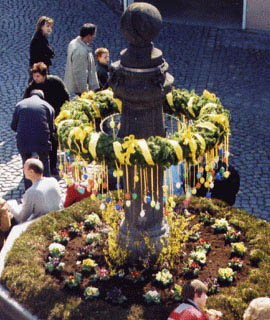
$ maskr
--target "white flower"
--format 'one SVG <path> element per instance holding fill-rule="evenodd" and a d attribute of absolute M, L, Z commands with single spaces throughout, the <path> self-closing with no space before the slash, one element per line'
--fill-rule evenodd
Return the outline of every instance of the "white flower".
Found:
<path fill-rule="evenodd" d="M 99 234 L 97 233 L 91 232 L 87 234 L 86 238 L 86 242 L 87 244 L 91 243 L 95 241 L 98 241 L 99 239 Z"/>
<path fill-rule="evenodd" d="M 205 250 L 201 250 L 197 251 L 192 251 L 190 255 L 194 260 L 195 261 L 201 264 L 205 264 L 206 262 L 206 254 Z"/>
<path fill-rule="evenodd" d="M 64 255 L 65 251 L 65 246 L 61 244 L 57 243 L 51 243 L 49 247 L 49 251 L 51 256 L 60 256 Z"/>
<path fill-rule="evenodd" d="M 98 297 L 99 295 L 99 289 L 95 287 L 87 287 L 84 292 L 84 295 L 86 299 L 94 297 Z"/>
<path fill-rule="evenodd" d="M 147 303 L 153 302 L 158 303 L 160 303 L 161 297 L 159 293 L 155 290 L 149 290 L 145 295 L 144 293 L 144 297 Z"/>
<path fill-rule="evenodd" d="M 161 282 L 165 285 L 171 283 L 173 281 L 173 277 L 171 273 L 167 269 L 163 269 L 163 270 L 158 272 L 155 276 L 156 280 Z"/>
<path fill-rule="evenodd" d="M 88 224 L 92 225 L 96 225 L 100 226 L 101 225 L 101 221 L 99 217 L 96 213 L 91 213 L 91 214 L 86 216 L 86 218 L 85 222 Z"/>

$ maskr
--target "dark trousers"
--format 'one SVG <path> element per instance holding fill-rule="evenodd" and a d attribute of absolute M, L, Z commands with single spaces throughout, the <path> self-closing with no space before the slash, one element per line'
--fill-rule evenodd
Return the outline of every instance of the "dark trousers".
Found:
<path fill-rule="evenodd" d="M 43 175 L 47 177 L 49 177 L 51 176 L 50 172 L 49 159 L 49 152 L 47 151 L 42 151 L 44 152 L 39 152 L 37 153 L 40 161 L 43 163 L 44 169 Z M 34 158 L 33 153 L 29 152 L 31 153 L 27 153 L 21 154 L 23 166 L 27 159 L 32 158 Z M 25 175 L 24 178 L 25 192 L 30 186 L 31 188 L 32 183 L 30 180 L 25 178 Z"/>
<path fill-rule="evenodd" d="M 57 155 L 58 143 L 57 138 L 52 137 L 51 141 L 52 145 L 52 149 L 49 153 L 50 159 L 50 170 L 51 174 L 55 174 L 56 169 L 57 165 Z"/>

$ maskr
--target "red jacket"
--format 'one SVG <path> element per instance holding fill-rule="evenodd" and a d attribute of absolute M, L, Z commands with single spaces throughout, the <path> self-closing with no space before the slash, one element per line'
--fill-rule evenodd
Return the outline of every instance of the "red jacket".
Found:
<path fill-rule="evenodd" d="M 64 206 L 65 208 L 71 206 L 73 203 L 78 202 L 90 196 L 92 192 L 88 192 L 86 186 L 81 186 L 80 184 L 80 187 L 83 187 L 85 191 L 83 194 L 78 192 L 77 187 L 78 189 L 78 185 L 76 184 L 71 184 L 71 185 L 67 187 L 66 197 L 65 199 Z"/>
<path fill-rule="evenodd" d="M 168 319 L 169 320 L 207 320 L 207 319 L 203 312 L 194 304 L 190 301 L 191 302 L 188 301 L 187 303 L 183 303 L 179 305 L 176 309 L 173 310 Z"/>

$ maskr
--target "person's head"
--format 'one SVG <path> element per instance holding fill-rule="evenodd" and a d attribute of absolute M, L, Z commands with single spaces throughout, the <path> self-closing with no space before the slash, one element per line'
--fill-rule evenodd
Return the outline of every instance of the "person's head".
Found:
<path fill-rule="evenodd" d="M 80 31 L 80 36 L 84 42 L 88 44 L 95 38 L 96 34 L 97 26 L 93 24 L 89 23 L 87 23 L 83 25 Z"/>
<path fill-rule="evenodd" d="M 248 307 L 245 311 L 243 318 L 243 320 L 269 320 L 270 318 L 270 298 L 268 297 L 261 297 L 259 298 L 253 299 L 250 303 Z"/>
<path fill-rule="evenodd" d="M 54 21 L 53 19 L 46 16 L 43 16 L 39 18 L 36 25 L 36 31 L 40 31 L 44 34 L 42 35 L 47 35 L 51 33 L 52 32 L 52 28 L 54 23 Z"/>
<path fill-rule="evenodd" d="M 37 95 L 38 96 L 42 99 L 44 99 L 44 92 L 41 90 L 37 89 L 33 89 L 32 91 L 31 89 L 30 96 L 31 98 L 33 95 Z"/>
<path fill-rule="evenodd" d="M 194 301 L 200 308 L 203 308 L 205 306 L 207 298 L 207 287 L 204 283 L 199 280 L 195 279 L 196 280 L 188 281 L 186 282 L 183 287 L 182 292 L 182 298 L 185 300 L 189 299 Z"/>
<path fill-rule="evenodd" d="M 108 65 L 110 57 L 109 54 L 109 50 L 106 48 L 100 47 L 102 48 L 99 48 L 95 50 L 95 54 L 98 60 L 101 64 Z"/>
<path fill-rule="evenodd" d="M 48 69 L 45 63 L 41 62 L 39 62 L 34 64 L 30 70 L 31 73 L 34 81 L 37 83 L 43 83 L 45 81 L 48 74 Z"/>
<path fill-rule="evenodd" d="M 44 167 L 42 163 L 39 159 L 31 158 L 27 160 L 26 161 L 24 165 L 24 171 L 25 177 L 33 182 L 34 181 L 38 179 L 43 176 Z"/>

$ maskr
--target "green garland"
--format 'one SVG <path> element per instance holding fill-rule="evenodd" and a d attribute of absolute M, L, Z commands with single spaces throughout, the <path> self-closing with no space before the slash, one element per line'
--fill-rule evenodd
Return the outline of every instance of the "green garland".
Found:
<path fill-rule="evenodd" d="M 202 96 L 198 96 L 194 91 L 182 90 L 174 88 L 167 96 L 163 107 L 164 111 L 177 117 L 182 123 L 180 131 L 170 135 L 166 138 L 155 136 L 150 137 L 146 140 L 147 144 L 146 150 L 151 156 L 153 164 L 165 167 L 178 164 L 182 159 L 196 163 L 198 156 L 214 150 L 228 138 L 230 131 L 229 123 L 230 115 L 228 110 L 224 109 L 219 99 L 214 95 L 205 90 Z M 113 98 L 113 92 L 110 90 L 104 90 L 95 94 L 92 92 L 84 93 L 80 98 L 76 97 L 71 101 L 64 104 L 59 115 L 55 120 L 60 144 L 65 149 L 89 162 L 95 160 L 98 162 L 104 162 L 109 166 L 113 166 L 116 161 L 121 163 L 122 156 L 126 164 L 146 166 L 150 164 L 146 157 L 144 151 L 137 143 L 132 143 L 132 137 L 126 137 L 122 139 L 101 132 L 94 145 L 96 157 L 90 151 L 93 146 L 92 138 L 94 133 L 96 136 L 95 123 L 97 119 L 103 119 L 108 116 L 116 113 L 121 112 L 121 101 Z M 121 143 L 120 154 L 115 153 L 114 142 Z M 178 146 L 174 146 L 176 140 Z"/>

